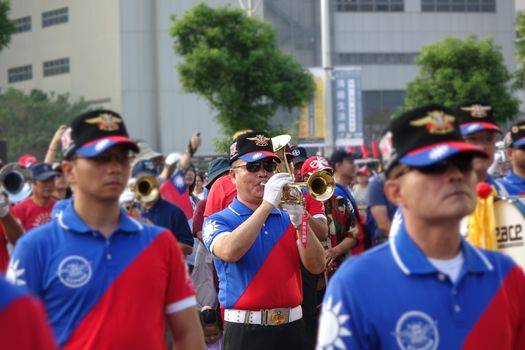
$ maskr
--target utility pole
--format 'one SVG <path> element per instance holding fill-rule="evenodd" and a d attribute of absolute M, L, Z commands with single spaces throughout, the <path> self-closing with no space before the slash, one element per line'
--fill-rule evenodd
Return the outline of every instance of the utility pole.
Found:
<path fill-rule="evenodd" d="M 246 10 L 247 14 L 249 17 L 253 16 L 254 12 L 256 11 L 260 4 L 261 4 L 262 0 L 257 1 L 257 2 L 254 7 L 253 0 L 246 0 L 246 5 L 244 1 L 245 0 L 239 0 L 240 7 Z"/>
<path fill-rule="evenodd" d="M 325 112 L 325 133 L 326 137 L 325 144 L 325 155 L 329 157 L 335 148 L 335 140 L 332 107 L 332 64 L 331 60 L 330 13 L 330 0 L 321 0 L 321 38 L 322 60 L 322 67 L 324 71 L 324 92 L 323 96 Z"/>

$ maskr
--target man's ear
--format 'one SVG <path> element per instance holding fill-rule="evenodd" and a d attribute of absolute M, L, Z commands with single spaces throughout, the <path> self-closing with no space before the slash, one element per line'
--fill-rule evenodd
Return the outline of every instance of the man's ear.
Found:
<path fill-rule="evenodd" d="M 64 160 L 63 160 L 61 164 L 61 168 L 64 175 L 70 184 L 74 184 L 76 180 L 73 169 L 73 166 L 72 161 Z"/>
<path fill-rule="evenodd" d="M 513 158 L 512 157 L 513 149 L 510 147 L 509 146 L 506 150 L 506 154 L 509 160 Z"/>
<path fill-rule="evenodd" d="M 401 185 L 400 180 L 386 180 L 384 186 L 384 191 L 386 198 L 397 206 L 400 207 L 403 202 L 401 191 Z"/>
<path fill-rule="evenodd" d="M 230 168 L 229 173 L 230 178 L 231 177 L 233 185 L 234 184 L 236 184 L 236 173 L 234 169 Z"/>

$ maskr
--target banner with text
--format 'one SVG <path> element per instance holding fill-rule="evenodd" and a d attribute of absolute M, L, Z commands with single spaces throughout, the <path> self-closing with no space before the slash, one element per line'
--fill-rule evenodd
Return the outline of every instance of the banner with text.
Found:
<path fill-rule="evenodd" d="M 333 70 L 333 88 L 332 92 L 333 98 L 333 111 L 334 117 L 333 122 L 336 147 L 359 146 L 363 144 L 363 127 L 362 104 L 361 81 L 361 69 L 358 67 L 335 67 Z"/>

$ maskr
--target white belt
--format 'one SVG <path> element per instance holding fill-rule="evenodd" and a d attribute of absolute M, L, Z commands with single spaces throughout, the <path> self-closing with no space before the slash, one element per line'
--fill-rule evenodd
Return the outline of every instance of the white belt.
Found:
<path fill-rule="evenodd" d="M 253 311 L 247 310 L 226 309 L 224 315 L 224 320 L 228 322 L 264 325 L 278 325 L 292 322 L 302 318 L 302 309 L 300 305 L 293 308 L 279 308 Z"/>

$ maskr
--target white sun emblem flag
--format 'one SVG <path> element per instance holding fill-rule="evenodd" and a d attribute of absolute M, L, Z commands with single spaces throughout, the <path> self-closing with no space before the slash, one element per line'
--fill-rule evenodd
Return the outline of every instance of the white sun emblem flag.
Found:
<path fill-rule="evenodd" d="M 19 258 L 15 260 L 10 262 L 5 276 L 7 280 L 11 283 L 15 285 L 26 285 L 26 281 L 23 280 L 22 277 L 25 272 L 25 269 L 19 267 L 20 263 L 20 262 Z"/>
<path fill-rule="evenodd" d="M 332 350 L 339 349 L 347 349 L 344 337 L 351 337 L 352 335 L 351 331 L 345 327 L 345 323 L 350 319 L 350 315 L 341 313 L 342 303 L 343 302 L 339 301 L 333 304 L 332 297 L 329 297 L 327 301 L 323 303 L 319 331 L 317 348 L 320 349 Z"/>
<path fill-rule="evenodd" d="M 252 159 L 255 160 L 261 159 L 264 155 L 263 153 L 259 152 L 254 154 L 253 153 Z"/>
<path fill-rule="evenodd" d="M 106 139 L 99 142 L 95 145 L 95 150 L 98 151 L 104 150 L 110 142 L 110 140 Z"/>
<path fill-rule="evenodd" d="M 446 145 L 441 145 L 432 150 L 429 154 L 429 158 L 433 160 L 438 159 L 440 159 L 449 151 L 450 147 Z"/>
<path fill-rule="evenodd" d="M 209 220 L 204 224 L 202 234 L 203 241 L 206 243 L 208 243 L 211 238 L 214 231 L 215 231 L 216 225 L 216 221 L 212 220 Z"/>

